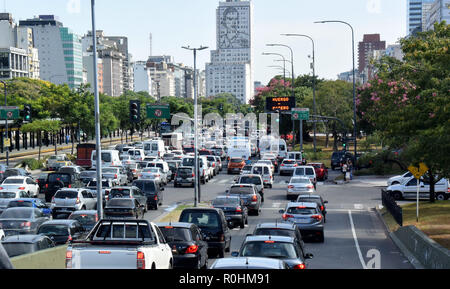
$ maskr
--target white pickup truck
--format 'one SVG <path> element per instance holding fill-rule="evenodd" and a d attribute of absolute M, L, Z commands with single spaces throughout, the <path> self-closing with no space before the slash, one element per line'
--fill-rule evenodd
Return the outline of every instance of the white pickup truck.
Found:
<path fill-rule="evenodd" d="M 74 241 L 69 244 L 66 254 L 66 268 L 69 269 L 173 269 L 173 257 L 171 249 L 164 239 L 163 235 L 156 225 L 145 220 L 109 220 L 105 219 L 98 222 L 88 235 L 84 241 Z"/>
<path fill-rule="evenodd" d="M 417 196 L 417 180 L 413 176 L 408 178 L 403 178 L 402 183 L 388 186 L 386 190 L 397 200 L 406 199 L 415 199 Z M 447 200 L 450 195 L 449 183 L 447 179 L 443 178 L 436 183 L 435 186 L 436 200 Z M 424 180 L 420 180 L 419 187 L 419 199 L 428 199 L 430 194 L 430 187 L 429 183 L 425 182 Z"/>

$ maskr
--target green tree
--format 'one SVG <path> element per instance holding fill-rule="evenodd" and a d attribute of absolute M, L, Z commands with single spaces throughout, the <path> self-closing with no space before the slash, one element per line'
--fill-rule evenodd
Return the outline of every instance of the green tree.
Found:
<path fill-rule="evenodd" d="M 51 133 L 55 135 L 60 131 L 61 127 L 61 122 L 59 121 L 45 120 L 36 120 L 31 123 L 23 125 L 20 129 L 24 132 L 32 132 L 38 134 L 38 146 L 39 144 L 38 158 L 39 162 L 41 158 L 42 136 L 41 137 L 42 132 L 47 132 Z M 55 141 L 55 155 L 57 154 L 57 150 L 56 143 Z"/>

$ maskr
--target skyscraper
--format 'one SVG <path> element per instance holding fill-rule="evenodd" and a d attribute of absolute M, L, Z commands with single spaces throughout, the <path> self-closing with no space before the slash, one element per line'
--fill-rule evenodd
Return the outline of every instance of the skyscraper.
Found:
<path fill-rule="evenodd" d="M 426 18 L 426 15 L 424 16 L 430 8 L 427 4 L 435 2 L 433 0 L 407 0 L 407 33 L 408 35 L 418 31 L 422 31 L 424 18 Z"/>
<path fill-rule="evenodd" d="M 363 41 L 359 43 L 358 51 L 359 73 L 363 73 L 367 65 L 368 65 L 372 55 L 373 55 L 373 51 L 378 50 L 385 50 L 386 48 L 386 42 L 380 40 L 380 34 L 364 34 L 363 39 Z"/>
<path fill-rule="evenodd" d="M 254 96 L 253 65 L 252 41 L 253 23 L 253 7 L 250 0 L 227 0 L 219 3 L 216 13 L 216 42 L 217 48 L 211 52 L 211 62 L 206 64 L 206 95 L 209 97 L 222 93 L 231 93 L 243 103 L 248 103 L 250 99 Z"/>

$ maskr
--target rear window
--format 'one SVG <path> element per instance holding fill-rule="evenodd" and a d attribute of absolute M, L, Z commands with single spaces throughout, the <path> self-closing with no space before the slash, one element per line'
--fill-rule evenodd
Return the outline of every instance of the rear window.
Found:
<path fill-rule="evenodd" d="M 104 168 L 103 170 L 102 168 L 102 173 L 114 173 L 116 174 L 118 170 L 113 168 Z"/>
<path fill-rule="evenodd" d="M 70 175 L 51 174 L 48 179 L 50 183 L 51 182 L 57 182 L 62 181 L 64 183 L 70 183 L 71 179 Z"/>
<path fill-rule="evenodd" d="M 134 183 L 133 181 L 133 186 L 135 186 L 139 188 L 139 189 L 145 193 L 153 193 L 156 191 L 156 187 L 154 182 L 149 182 L 135 181 Z"/>
<path fill-rule="evenodd" d="M 141 225 L 121 223 L 112 223 L 112 225 L 106 222 L 100 226 L 94 237 L 94 240 L 98 239 L 102 240 L 127 239 L 146 239 L 146 241 L 155 241 L 154 237 L 151 233 L 147 225 Z"/>
<path fill-rule="evenodd" d="M 290 243 L 280 242 L 273 242 L 256 241 L 254 242 L 250 242 L 246 243 L 242 249 L 241 254 L 244 257 L 263 257 L 285 259 L 293 259 L 298 257 L 294 245 Z"/>
<path fill-rule="evenodd" d="M 294 160 L 285 160 L 284 159 L 283 164 L 296 164 L 296 161 Z"/>
<path fill-rule="evenodd" d="M 68 218 L 70 219 L 77 220 L 83 226 L 87 225 L 91 225 L 97 222 L 96 216 L 95 215 L 87 214 L 75 214 L 77 215 L 72 215 Z"/>
<path fill-rule="evenodd" d="M 260 177 L 241 177 L 239 183 L 244 184 L 251 184 L 260 185 L 262 184 L 261 179 Z"/>
<path fill-rule="evenodd" d="M 33 207 L 33 203 L 29 201 L 10 201 L 8 207 Z"/>
<path fill-rule="evenodd" d="M 128 208 L 133 207 L 134 201 L 133 199 L 111 199 L 107 204 L 106 206 L 117 207 L 121 207 Z"/>
<path fill-rule="evenodd" d="M 78 192 L 72 191 L 59 191 L 55 194 L 55 198 L 58 199 L 76 199 L 78 196 Z"/>
<path fill-rule="evenodd" d="M 177 228 L 170 226 L 160 226 L 159 228 L 163 234 L 166 241 L 169 242 L 176 242 L 191 241 L 192 239 L 191 233 L 189 228 Z"/>
<path fill-rule="evenodd" d="M 201 228 L 215 228 L 220 227 L 219 216 L 214 212 L 199 212 L 191 211 L 189 212 L 183 212 L 181 216 L 179 221 L 182 222 L 192 223 L 195 224 Z"/>
<path fill-rule="evenodd" d="M 67 236 L 69 235 L 69 231 L 67 226 L 65 225 L 44 225 L 40 227 L 38 231 L 38 234 L 44 234 L 48 236 Z"/>
<path fill-rule="evenodd" d="M 97 187 L 97 181 L 90 181 L 88 185 L 86 186 L 89 187 Z M 102 181 L 102 187 L 105 188 L 110 187 L 110 183 L 107 181 Z"/>
<path fill-rule="evenodd" d="M 253 172 L 254 174 L 265 175 L 269 174 L 269 169 L 268 167 L 264 167 L 258 166 L 253 168 Z"/>
<path fill-rule="evenodd" d="M 251 187 L 245 186 L 239 187 L 241 186 L 234 186 L 236 187 L 232 187 L 229 192 L 231 194 L 253 194 L 254 192 L 253 188 Z"/>
<path fill-rule="evenodd" d="M 24 180 L 23 182 L 23 179 L 7 179 L 5 180 L 4 180 L 3 184 L 23 184 Z"/>
<path fill-rule="evenodd" d="M 194 163 L 194 158 L 186 158 L 184 159 L 183 160 L 182 165 L 185 166 L 191 167 L 194 166 L 195 162 Z"/>
<path fill-rule="evenodd" d="M 291 230 L 282 229 L 276 228 L 259 228 L 258 230 L 257 228 L 254 234 L 255 235 L 266 235 L 279 236 L 296 237 L 295 235 L 295 231 Z"/>
<path fill-rule="evenodd" d="M 16 197 L 16 193 L 6 192 L 0 192 L 0 199 L 12 199 Z"/>
<path fill-rule="evenodd" d="M 110 153 L 102 152 L 102 156 L 101 160 L 105 162 L 111 162 L 112 160 L 112 154 Z M 96 158 L 96 153 L 94 153 L 93 155 L 93 159 L 95 162 Z"/>
<path fill-rule="evenodd" d="M 306 168 L 305 171 L 306 171 L 306 175 L 314 175 L 315 173 L 314 169 L 312 168 Z"/>
<path fill-rule="evenodd" d="M 298 207 L 290 207 L 289 209 L 288 207 L 287 213 L 291 214 L 308 215 L 317 214 L 316 208 Z"/>
<path fill-rule="evenodd" d="M 97 172 L 95 171 L 83 171 L 85 172 L 81 172 L 80 175 L 81 178 L 91 178 L 96 176 Z"/>
<path fill-rule="evenodd" d="M 119 198 L 123 197 L 124 198 L 128 198 L 130 195 L 130 190 L 128 189 L 112 189 L 110 192 L 109 196 L 112 198 Z"/>
<path fill-rule="evenodd" d="M 290 183 L 295 184 L 309 184 L 310 182 L 310 180 L 309 179 L 301 178 L 292 178 L 290 182 Z"/>
<path fill-rule="evenodd" d="M 32 217 L 32 210 L 24 209 L 6 209 L 0 217 L 3 219 L 28 219 Z"/>
<path fill-rule="evenodd" d="M 240 205 L 240 199 L 238 198 L 218 198 L 214 200 L 212 204 L 214 206 L 236 206 Z"/>

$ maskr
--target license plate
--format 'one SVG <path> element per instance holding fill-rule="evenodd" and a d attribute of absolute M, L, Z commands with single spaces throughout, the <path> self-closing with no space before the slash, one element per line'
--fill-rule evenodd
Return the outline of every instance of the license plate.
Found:
<path fill-rule="evenodd" d="M 309 219 L 299 218 L 295 218 L 295 223 L 303 223 L 301 224 L 309 223 Z"/>

